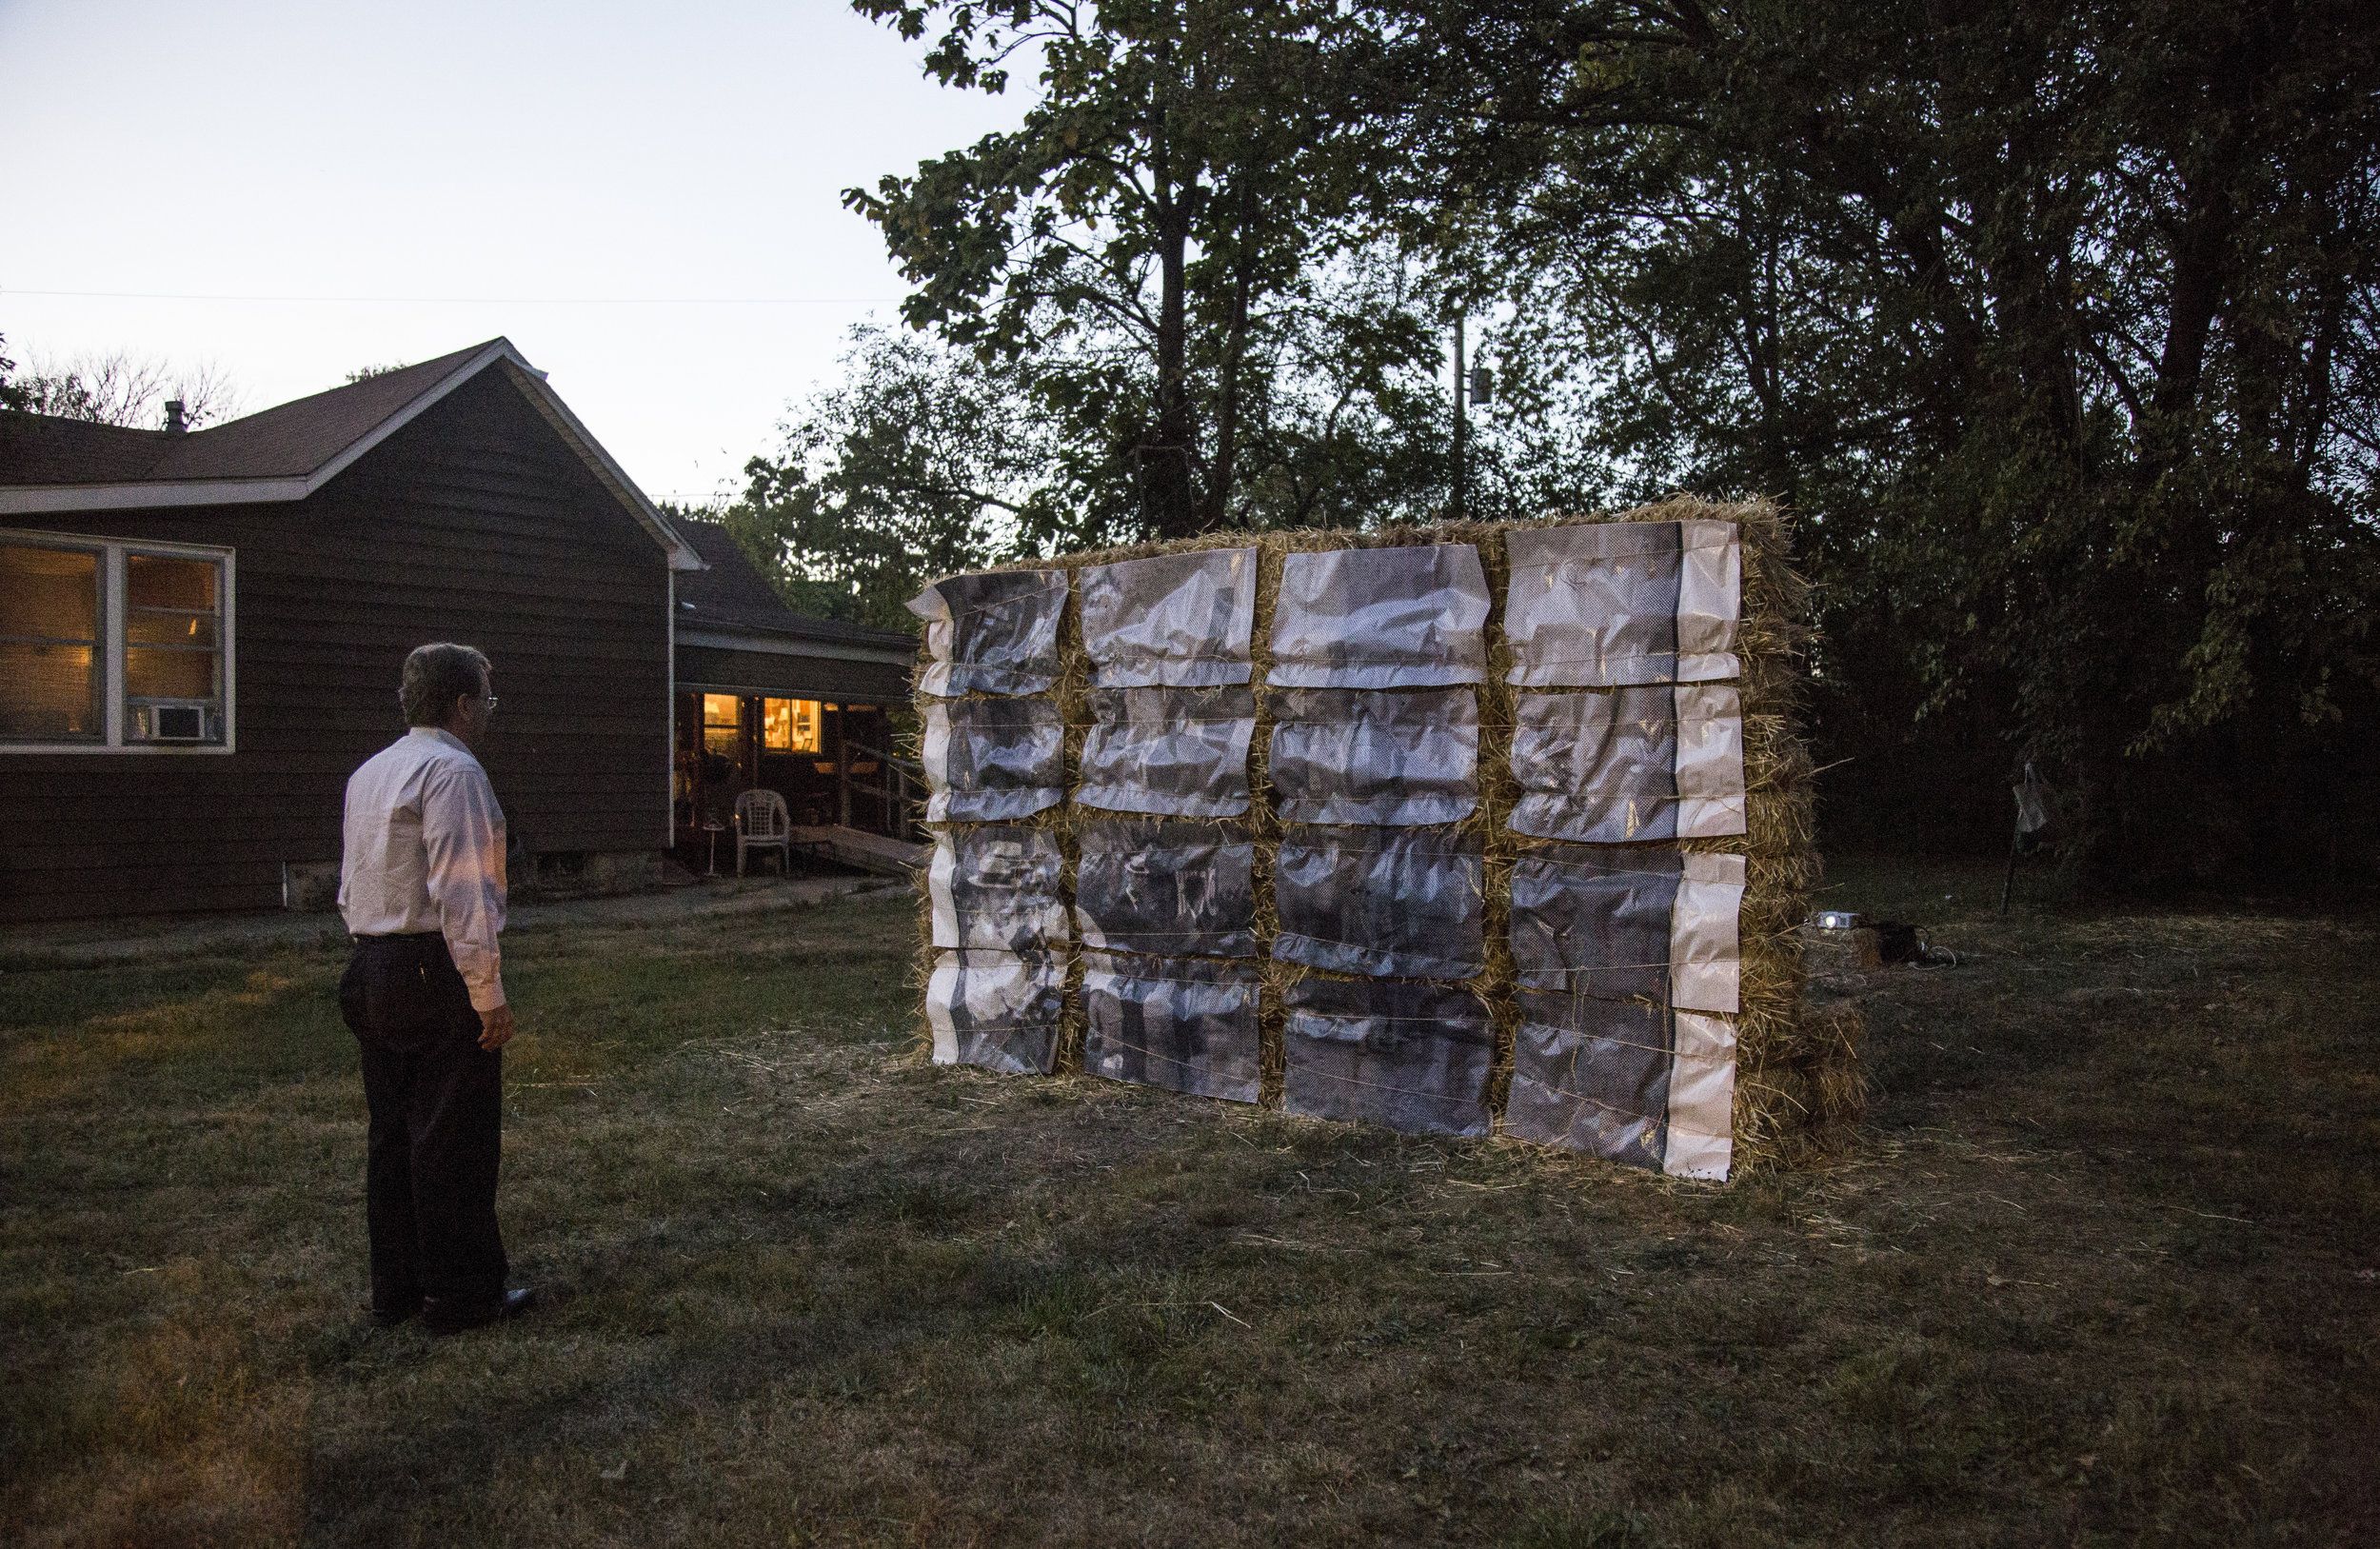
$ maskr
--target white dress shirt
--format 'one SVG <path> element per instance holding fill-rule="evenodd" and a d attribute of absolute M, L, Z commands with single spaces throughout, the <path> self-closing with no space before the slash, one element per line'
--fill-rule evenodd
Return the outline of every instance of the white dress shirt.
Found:
<path fill-rule="evenodd" d="M 499 934 L 506 923 L 506 824 L 486 772 L 464 742 L 441 728 L 418 725 L 356 769 L 346 788 L 340 905 L 347 929 L 356 936 L 441 932 L 467 987 L 473 1008 L 484 1012 L 506 1003 L 500 975 Z"/>

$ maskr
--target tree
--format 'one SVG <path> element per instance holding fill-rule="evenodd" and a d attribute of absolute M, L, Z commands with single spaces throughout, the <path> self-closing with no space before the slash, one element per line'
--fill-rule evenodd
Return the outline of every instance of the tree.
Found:
<path fill-rule="evenodd" d="M 134 428 L 162 428 L 168 400 L 183 403 L 186 425 L 192 427 L 238 415 L 239 393 L 223 372 L 209 362 L 184 367 L 124 350 L 78 355 L 62 362 L 36 360 L 30 374 L 9 385 L 14 406 L 40 414 Z"/>
<path fill-rule="evenodd" d="M 1442 413 L 1433 332 L 1449 305 L 1499 309 L 1509 407 L 1480 453 L 1504 499 L 1529 506 L 1684 487 L 1777 495 L 1796 510 L 1823 601 L 1822 729 L 1870 768 L 1925 754 L 1923 803 L 1957 780 L 1999 829 L 2005 775 L 2031 758 L 2073 795 L 2073 853 L 2103 883 L 2294 853 L 2356 811 L 2371 844 L 2380 668 L 2368 597 L 2380 592 L 2380 13 L 2347 0 L 2043 7 L 2013 1 L 1379 0 L 1356 8 L 1140 0 L 1095 8 L 858 1 L 928 48 L 928 70 L 955 87 L 999 90 L 1017 59 L 1037 58 L 1043 92 L 1020 128 L 852 195 L 920 288 L 903 313 L 994 371 L 1047 445 L 1077 511 L 1165 536 L 1215 524 L 1373 517 L 1414 508 Z"/>
<path fill-rule="evenodd" d="M 931 578 L 1054 543 L 1073 532 L 1074 513 L 1058 499 L 1056 449 L 1011 385 L 974 357 L 908 334 L 863 327 L 854 330 L 843 361 L 844 380 L 809 397 L 782 426 L 779 450 L 747 462 L 745 494 L 717 515 L 797 610 L 889 627 L 913 626 L 902 605 Z"/>
<path fill-rule="evenodd" d="M 926 53 L 927 71 L 954 89 L 1003 91 L 1014 61 L 1038 58 L 1041 92 L 1020 126 L 845 198 L 879 228 L 916 292 L 903 304 L 903 319 L 971 353 L 1045 422 L 1067 465 L 1063 477 L 1101 526 L 1172 538 L 1216 526 L 1310 517 L 1328 506 L 1349 438 L 1367 427 L 1411 446 L 1427 422 L 1412 385 L 1435 368 L 1437 299 L 1410 274 L 1362 261 L 1363 243 L 1342 215 L 1378 150 L 1338 106 L 1373 55 L 1346 9 L 1316 0 L 1125 0 L 1094 8 L 1050 1 L 855 0 L 855 9 L 916 40 L 939 30 Z"/>
<path fill-rule="evenodd" d="M 1404 92 L 1368 107 L 1402 155 L 1374 208 L 1419 254 L 1506 277 L 1539 376 L 1568 376 L 1600 446 L 1647 491 L 1675 484 L 1779 494 L 1799 509 L 1826 605 L 1833 681 L 1879 729 L 1919 714 L 1956 728 L 1944 740 L 1980 772 L 2033 756 L 2075 792 L 2081 856 L 2108 882 L 2298 842 L 2344 807 L 2341 768 L 2367 766 L 2379 671 L 2366 602 L 2380 582 L 2373 492 L 2372 326 L 2379 264 L 2375 15 L 2347 3 L 2043 8 L 1998 0 L 1892 5 L 1423 0 L 1380 10 Z"/>
<path fill-rule="evenodd" d="M 1068 421 L 1041 409 L 1035 385 L 1048 383 L 1047 366 L 991 359 L 907 331 L 863 326 L 852 330 L 840 382 L 800 403 L 783 425 L 778 448 L 747 462 L 744 494 L 704 516 L 723 523 L 797 610 L 898 628 L 914 623 L 902 606 L 933 577 L 1002 559 L 1127 542 L 1142 535 L 1138 509 L 1119 496 L 1115 464 L 1067 433 Z M 1240 461 L 1232 517 L 1240 526 L 1356 526 L 1373 518 L 1427 518 L 1446 491 L 1443 415 L 1428 382 L 1344 369 L 1368 349 L 1344 332 L 1362 326 L 1365 308 L 1317 308 L 1278 331 Z"/>

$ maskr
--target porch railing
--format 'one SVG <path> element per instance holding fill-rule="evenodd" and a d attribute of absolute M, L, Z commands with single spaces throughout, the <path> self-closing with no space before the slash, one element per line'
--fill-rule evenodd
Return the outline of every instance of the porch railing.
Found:
<path fill-rule="evenodd" d="M 884 804 L 893 838 L 912 842 L 921 819 L 926 790 L 922 766 L 860 741 L 845 738 L 843 756 L 837 761 L 839 823 L 850 827 L 852 796 L 856 792 L 876 797 Z M 882 784 L 871 784 L 853 777 L 850 766 L 855 758 L 874 760 L 883 773 Z"/>

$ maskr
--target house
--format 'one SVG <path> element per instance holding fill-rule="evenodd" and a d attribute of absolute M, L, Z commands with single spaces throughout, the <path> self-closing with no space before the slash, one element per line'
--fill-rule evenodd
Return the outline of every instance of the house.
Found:
<path fill-rule="evenodd" d="M 906 704 L 917 641 L 906 634 L 804 617 L 787 608 L 722 526 L 685 521 L 678 528 L 707 567 L 680 576 L 676 606 L 677 718 L 675 818 L 681 853 L 707 867 L 713 825 L 730 823 L 736 794 L 761 786 L 783 795 L 795 824 L 806 831 L 844 830 L 831 841 L 837 857 L 861 864 L 894 851 L 865 843 L 863 835 L 909 838 L 911 801 L 922 798 L 892 750 L 891 710 Z"/>
<path fill-rule="evenodd" d="M 394 694 L 405 653 L 427 639 L 460 639 L 490 653 L 502 706 L 485 761 L 508 816 L 516 869 L 639 877 L 678 841 L 678 619 L 699 617 L 706 563 L 507 341 L 500 339 L 204 429 L 137 430 L 0 411 L 0 920 L 270 907 L 321 899 L 339 857 L 341 798 L 347 773 L 401 729 Z M 841 705 L 860 696 L 837 678 L 724 671 L 750 652 L 688 641 L 703 667 L 744 703 L 793 691 Z M 780 643 L 779 656 L 838 645 L 776 623 L 723 618 L 718 639 Z"/>

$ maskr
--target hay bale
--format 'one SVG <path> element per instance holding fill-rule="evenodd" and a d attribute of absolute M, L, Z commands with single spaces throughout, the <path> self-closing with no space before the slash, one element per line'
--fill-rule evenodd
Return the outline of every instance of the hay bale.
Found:
<path fill-rule="evenodd" d="M 1257 718 L 1249 767 L 1252 805 L 1244 824 L 1256 843 L 1263 1102 L 1278 1105 L 1285 1062 L 1283 995 L 1294 981 L 1319 971 L 1273 961 L 1268 950 L 1279 929 L 1271 880 L 1281 831 L 1269 773 L 1271 635 L 1285 558 L 1295 552 L 1454 543 L 1475 546 L 1489 583 L 1488 674 L 1477 687 L 1480 715 L 1478 808 L 1448 831 L 1477 834 L 1484 850 L 1484 969 L 1462 985 L 1489 1007 L 1496 1037 L 1489 1103 L 1500 1115 L 1509 1093 L 1518 1010 L 1510 938 L 1510 883 L 1515 861 L 1548 842 L 1512 833 L 1505 823 L 1519 794 L 1509 762 L 1517 705 L 1503 615 L 1510 572 L 1503 534 L 1519 526 L 1552 527 L 1588 521 L 1658 523 L 1718 519 L 1737 526 L 1743 561 L 1737 642 L 1748 830 L 1741 836 L 1684 840 L 1666 848 L 1745 857 L 1746 883 L 1739 921 L 1742 997 L 1735 1022 L 1738 1073 L 1734 1098 L 1735 1174 L 1798 1163 L 1836 1146 L 1864 1110 L 1855 1007 L 1807 1008 L 1799 928 L 1820 872 L 1814 844 L 1813 765 L 1799 736 L 1808 586 L 1791 567 L 1789 521 L 1766 500 L 1719 505 L 1682 495 L 1612 515 L 1554 517 L 1535 524 L 1453 523 L 1351 532 L 1330 528 L 1217 534 L 1020 562 L 1000 567 L 1065 569 L 1219 547 L 1254 547 L 1258 566 L 1251 657 Z M 1029 821 L 1054 831 L 1065 854 L 1065 884 L 1071 898 L 1081 812 L 1071 799 L 1079 787 L 1091 667 L 1080 626 L 1080 587 L 1069 587 L 1056 699 L 1065 724 L 1065 802 Z M 1071 969 L 1060 1070 L 1080 1069 L 1082 1023 L 1080 963 Z M 921 950 L 921 970 L 931 970 L 931 947 Z"/>

